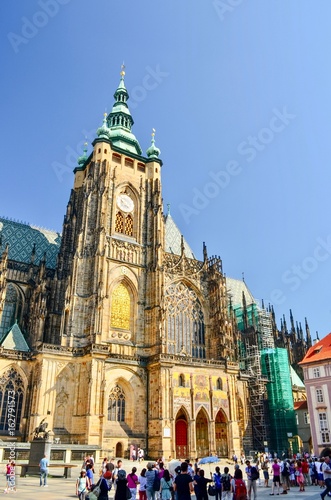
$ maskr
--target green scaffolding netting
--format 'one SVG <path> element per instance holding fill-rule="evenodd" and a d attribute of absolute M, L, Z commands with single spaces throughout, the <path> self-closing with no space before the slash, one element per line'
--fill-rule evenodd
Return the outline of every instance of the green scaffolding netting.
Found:
<path fill-rule="evenodd" d="M 279 456 L 283 454 L 290 455 L 294 452 L 297 452 L 295 439 L 293 439 L 297 434 L 297 427 L 294 407 L 290 369 L 287 350 L 282 348 L 275 348 L 271 349 L 263 349 L 261 352 L 261 365 L 262 375 L 268 378 L 267 389 L 269 412 L 270 434 L 270 442 L 269 446 L 270 450 L 277 452 Z"/>

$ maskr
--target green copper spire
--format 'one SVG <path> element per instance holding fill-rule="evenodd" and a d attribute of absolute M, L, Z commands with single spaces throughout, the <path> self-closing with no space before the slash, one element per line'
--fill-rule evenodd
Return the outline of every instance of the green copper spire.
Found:
<path fill-rule="evenodd" d="M 84 144 L 83 155 L 78 158 L 78 164 L 81 168 L 82 167 L 87 159 L 87 148 L 88 144 L 86 141 Z"/>
<path fill-rule="evenodd" d="M 152 135 L 151 146 L 147 149 L 146 153 L 149 158 L 158 158 L 158 157 L 160 154 L 160 149 L 155 146 L 155 129 L 152 129 Z"/>
<path fill-rule="evenodd" d="M 107 118 L 107 124 L 110 131 L 110 135 L 109 137 L 114 145 L 135 154 L 141 155 L 142 151 L 137 139 L 131 131 L 131 128 L 134 123 L 127 104 L 127 100 L 129 99 L 129 95 L 125 86 L 124 78 L 125 74 L 125 67 L 123 63 L 120 74 L 121 78 L 119 85 L 114 94 L 115 102 L 112 109 Z"/>
<path fill-rule="evenodd" d="M 110 139 L 110 130 L 107 125 L 107 113 L 105 112 L 104 114 L 103 125 L 97 129 L 97 134 L 100 139 Z"/>

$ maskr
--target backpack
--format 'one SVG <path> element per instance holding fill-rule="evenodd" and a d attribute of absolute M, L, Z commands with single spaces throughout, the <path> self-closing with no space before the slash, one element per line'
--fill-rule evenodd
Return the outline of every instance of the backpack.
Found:
<path fill-rule="evenodd" d="M 237 498 L 241 498 L 247 495 L 247 491 L 245 483 L 242 479 L 235 479 L 235 497 Z"/>
<path fill-rule="evenodd" d="M 231 489 L 231 478 L 230 474 L 222 474 L 221 478 L 222 476 L 221 482 L 223 491 L 230 491 Z"/>
<path fill-rule="evenodd" d="M 281 474 L 285 477 L 289 476 L 289 466 L 287 462 L 285 462 L 283 466 L 283 470 L 282 470 Z"/>
<path fill-rule="evenodd" d="M 217 489 L 221 489 L 222 488 L 221 479 L 221 475 L 216 473 L 214 473 L 214 478 L 215 486 Z"/>
<path fill-rule="evenodd" d="M 157 471 L 155 471 L 155 475 L 153 483 L 153 490 L 155 491 L 159 491 L 160 489 L 160 479 L 159 475 Z"/>
<path fill-rule="evenodd" d="M 259 473 L 258 469 L 254 466 L 252 467 L 251 468 L 251 480 L 255 480 L 259 479 Z"/>

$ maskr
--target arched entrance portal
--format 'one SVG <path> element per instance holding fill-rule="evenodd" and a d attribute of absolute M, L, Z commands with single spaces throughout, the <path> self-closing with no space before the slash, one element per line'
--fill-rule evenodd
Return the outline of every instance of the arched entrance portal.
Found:
<path fill-rule="evenodd" d="M 116 445 L 116 449 L 115 454 L 116 457 L 123 457 L 123 448 L 122 443 L 118 442 Z"/>
<path fill-rule="evenodd" d="M 180 411 L 177 416 L 175 427 L 175 432 L 176 454 L 176 458 L 186 458 L 188 455 L 188 425 L 186 416 L 184 412 Z"/>
<path fill-rule="evenodd" d="M 228 447 L 227 424 L 227 420 L 225 415 L 223 411 L 220 409 L 216 416 L 215 423 L 216 448 L 216 452 L 219 457 L 228 457 Z"/>
<path fill-rule="evenodd" d="M 201 408 L 196 419 L 196 441 L 197 455 L 201 457 L 208 456 L 210 455 L 209 443 L 208 428 L 209 428 L 208 423 L 208 418 L 205 411 Z"/>

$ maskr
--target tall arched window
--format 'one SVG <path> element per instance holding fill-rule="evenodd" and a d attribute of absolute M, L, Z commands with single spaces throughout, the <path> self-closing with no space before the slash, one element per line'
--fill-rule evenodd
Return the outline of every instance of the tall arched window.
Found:
<path fill-rule="evenodd" d="M 133 219 L 131 215 L 127 215 L 127 216 L 125 219 L 125 234 L 129 236 L 133 236 Z"/>
<path fill-rule="evenodd" d="M 165 298 L 166 322 L 168 353 L 173 354 L 186 355 L 202 359 L 206 358 L 205 345 L 205 337 L 204 316 L 200 302 L 194 290 L 182 283 L 171 284 L 166 291 Z"/>
<path fill-rule="evenodd" d="M 109 395 L 108 406 L 108 420 L 112 421 L 125 422 L 125 394 L 120 386 L 116 385 L 111 391 Z"/>
<path fill-rule="evenodd" d="M 12 368 L 2 375 L 0 379 L 0 432 L 6 432 L 8 435 L 11 431 L 15 431 L 19 430 L 20 422 L 22 413 L 22 409 L 24 393 L 24 387 L 23 382 L 19 374 Z"/>
<path fill-rule="evenodd" d="M 121 282 L 114 290 L 112 294 L 111 305 L 111 327 L 124 329 L 129 331 L 130 327 L 131 304 L 129 291 L 127 289 Z"/>
<path fill-rule="evenodd" d="M 217 390 L 223 390 L 223 383 L 221 378 L 218 378 L 217 381 Z"/>
<path fill-rule="evenodd" d="M 124 218 L 121 212 L 117 212 L 116 216 L 115 225 L 115 231 L 119 233 L 123 233 L 124 231 Z"/>
<path fill-rule="evenodd" d="M 179 386 L 181 387 L 185 387 L 185 377 L 182 373 L 179 377 Z"/>
<path fill-rule="evenodd" d="M 21 313 L 22 309 L 22 301 L 21 296 L 16 287 L 10 283 L 8 283 L 6 291 L 6 295 L 4 307 L 1 318 L 0 331 L 0 335 L 4 335 L 12 327 L 16 320 L 20 320 Z"/>

